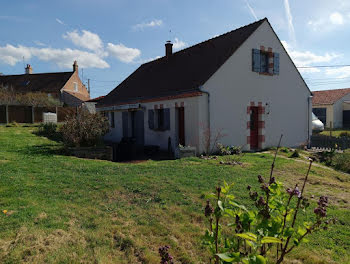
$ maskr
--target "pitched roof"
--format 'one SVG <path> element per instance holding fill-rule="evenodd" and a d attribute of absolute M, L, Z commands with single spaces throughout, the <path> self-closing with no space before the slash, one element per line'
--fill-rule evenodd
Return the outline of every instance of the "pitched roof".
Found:
<path fill-rule="evenodd" d="M 237 29 L 217 37 L 208 40 L 174 53 L 169 57 L 163 57 L 142 65 L 98 103 L 99 106 L 106 106 L 119 104 L 157 97 L 162 97 L 192 92 L 199 91 L 199 87 L 205 83 L 226 61 L 259 26 L 268 19 L 261 20 Z"/>
<path fill-rule="evenodd" d="M 313 94 L 312 103 L 315 105 L 319 104 L 324 105 L 333 104 L 337 101 L 343 97 L 348 94 L 350 94 L 350 88 L 346 88 L 347 89 L 322 90 L 324 91 L 313 91 Z"/>
<path fill-rule="evenodd" d="M 95 97 L 97 98 L 90 99 L 84 102 L 98 102 L 106 96 L 98 96 L 100 97 Z"/>
<path fill-rule="evenodd" d="M 15 91 L 20 92 L 59 92 L 72 75 L 75 72 L 58 72 L 54 73 L 46 73 L 32 74 L 10 75 L 0 75 L 0 85 L 2 84 L 6 86 L 12 87 Z"/>

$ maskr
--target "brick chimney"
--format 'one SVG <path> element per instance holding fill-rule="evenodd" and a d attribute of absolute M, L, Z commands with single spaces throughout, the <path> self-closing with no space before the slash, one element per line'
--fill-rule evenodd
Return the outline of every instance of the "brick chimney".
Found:
<path fill-rule="evenodd" d="M 73 72 L 78 72 L 78 65 L 76 59 L 73 64 Z"/>
<path fill-rule="evenodd" d="M 172 53 L 172 49 L 173 43 L 172 45 L 171 41 L 167 41 L 165 45 L 165 53 L 166 57 L 170 57 L 171 56 L 173 52 Z"/>
<path fill-rule="evenodd" d="M 32 74 L 33 72 L 33 70 L 30 64 L 27 64 L 26 68 L 25 69 L 25 73 L 28 74 Z"/>

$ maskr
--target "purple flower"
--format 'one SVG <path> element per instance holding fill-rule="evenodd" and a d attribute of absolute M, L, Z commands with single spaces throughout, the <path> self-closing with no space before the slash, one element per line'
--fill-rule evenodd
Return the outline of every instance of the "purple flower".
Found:
<path fill-rule="evenodd" d="M 214 210 L 213 209 L 213 208 L 210 203 L 208 199 L 207 204 L 205 208 L 205 216 L 207 217 L 211 216 Z"/>
<path fill-rule="evenodd" d="M 256 192 L 250 192 L 249 194 L 251 199 L 255 201 L 257 199 L 258 195 L 258 193 Z"/>
<path fill-rule="evenodd" d="M 261 196 L 258 201 L 257 204 L 259 206 L 265 206 L 266 204 L 266 203 L 263 197 Z"/>
<path fill-rule="evenodd" d="M 298 186 L 296 186 L 293 192 L 293 195 L 295 195 L 299 198 L 301 198 L 301 192 L 299 190 Z"/>
<path fill-rule="evenodd" d="M 164 264 L 171 264 L 175 263 L 173 261 L 173 257 L 169 254 L 168 250 L 170 249 L 170 246 L 166 246 L 168 245 L 161 247 L 159 247 L 159 254 L 161 258 L 161 262 L 159 263 Z"/>
<path fill-rule="evenodd" d="M 263 177 L 260 175 L 258 175 L 258 180 L 260 183 L 264 183 L 265 182 Z"/>
<path fill-rule="evenodd" d="M 317 216 L 322 217 L 326 217 L 327 215 L 328 198 L 329 197 L 323 196 L 322 195 L 319 199 L 318 203 L 318 207 L 314 209 L 314 212 Z"/>

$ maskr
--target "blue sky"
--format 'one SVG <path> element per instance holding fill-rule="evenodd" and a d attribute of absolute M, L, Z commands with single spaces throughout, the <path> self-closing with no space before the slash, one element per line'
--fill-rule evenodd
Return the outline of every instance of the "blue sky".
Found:
<path fill-rule="evenodd" d="M 20 74 L 24 72 L 24 64 L 31 64 L 35 73 L 57 71 L 71 71 L 74 59 L 78 60 L 80 75 L 85 83 L 91 78 L 91 97 L 107 94 L 141 64 L 164 54 L 164 44 L 166 40 L 172 40 L 175 49 L 179 50 L 262 18 L 267 17 L 292 57 L 297 66 L 337 65 L 350 65 L 350 0 L 264 0 L 203 0 L 199 1 L 179 0 L 175 1 L 171 0 L 62 0 L 58 1 L 36 0 L 12 0 L 3 2 L 0 11 L 0 72 L 7 74 Z M 311 90 L 318 90 L 350 87 L 350 67 L 335 67 L 333 68 L 305 68 L 300 70 Z"/>

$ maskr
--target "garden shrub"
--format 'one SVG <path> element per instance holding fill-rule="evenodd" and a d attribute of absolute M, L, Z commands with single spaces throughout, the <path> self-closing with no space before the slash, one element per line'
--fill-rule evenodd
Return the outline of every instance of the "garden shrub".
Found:
<path fill-rule="evenodd" d="M 313 161 L 311 158 L 309 166 L 301 187 L 297 184 L 292 188 L 285 188 L 282 183 L 278 182 L 273 175 L 276 158 L 278 150 L 277 146 L 269 177 L 265 179 L 259 174 L 257 178 L 260 186 L 260 190 L 254 191 L 252 187 L 248 185 L 247 189 L 253 205 L 253 210 L 237 203 L 232 192 L 232 186 L 225 182 L 223 186 L 218 186 L 215 193 L 208 195 L 207 203 L 204 210 L 204 214 L 208 220 L 208 228 L 203 238 L 203 244 L 208 247 L 211 254 L 209 262 L 217 264 L 238 263 L 248 264 L 255 263 L 263 264 L 267 262 L 267 255 L 273 256 L 275 261 L 271 259 L 271 263 L 281 264 L 287 255 L 302 243 L 307 242 L 306 237 L 317 231 L 327 230 L 329 224 L 334 223 L 335 219 L 327 217 L 328 198 L 324 196 L 320 197 L 314 210 L 314 217 L 307 217 L 307 222 L 298 221 L 298 216 L 310 206 L 305 189 Z"/>
<path fill-rule="evenodd" d="M 350 138 L 350 132 L 349 132 L 343 131 L 345 132 L 341 132 L 339 135 L 339 137 L 346 137 Z"/>
<path fill-rule="evenodd" d="M 334 156 L 332 164 L 335 169 L 340 170 L 347 173 L 350 173 L 350 152 L 345 152 L 343 153 L 338 153 Z"/>
<path fill-rule="evenodd" d="M 79 111 L 76 115 L 66 120 L 60 130 L 62 134 L 63 138 L 63 142 L 66 146 L 83 147 L 89 147 L 98 145 L 102 141 L 102 137 L 109 131 L 109 122 L 107 118 L 103 116 L 98 113 L 92 114 L 86 111 Z"/>
<path fill-rule="evenodd" d="M 299 158 L 300 156 L 299 150 L 297 149 L 296 148 L 290 156 L 290 158 Z"/>
<path fill-rule="evenodd" d="M 219 155 L 223 155 L 221 156 L 228 155 L 240 155 L 242 152 L 242 147 L 238 146 L 224 146 L 223 144 L 219 143 L 217 143 L 217 147 L 219 151 Z"/>
<path fill-rule="evenodd" d="M 37 134 L 40 135 L 47 136 L 51 136 L 55 134 L 57 130 L 57 124 L 53 123 L 41 123 L 38 128 Z"/>

